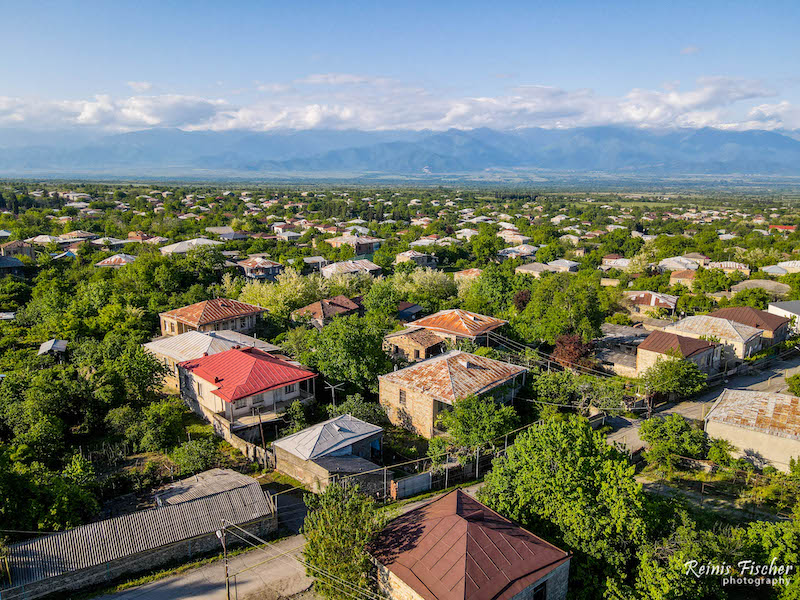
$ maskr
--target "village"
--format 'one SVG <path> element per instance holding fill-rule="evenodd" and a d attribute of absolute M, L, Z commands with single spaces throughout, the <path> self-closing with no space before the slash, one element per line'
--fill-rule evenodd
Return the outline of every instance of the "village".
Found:
<path fill-rule="evenodd" d="M 721 538 L 735 538 L 766 562 L 796 558 L 794 542 L 764 550 L 761 537 L 797 536 L 800 521 L 800 212 L 784 198 L 498 191 L 394 188 L 242 189 L 116 185 L 6 185 L 0 201 L 0 600 L 136 595 L 141 598 L 303 597 L 412 600 L 490 599 L 551 600 L 567 598 L 589 576 L 599 582 L 588 597 L 651 598 L 648 581 L 674 578 L 690 548 L 722 560 Z M 679 598 L 701 597 L 709 581 L 696 581 Z"/>

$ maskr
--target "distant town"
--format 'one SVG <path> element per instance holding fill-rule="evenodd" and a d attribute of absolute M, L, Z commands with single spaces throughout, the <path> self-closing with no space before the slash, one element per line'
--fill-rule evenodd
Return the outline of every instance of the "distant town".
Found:
<path fill-rule="evenodd" d="M 774 194 L 573 192 L 475 188 L 154 184 L 4 181 L 0 191 L 0 599 L 71 598 L 270 598 L 379 600 L 482 600 L 796 598 L 800 528 L 800 211 L 795 198 Z M 697 565 L 729 565 L 724 578 L 698 570 Z"/>

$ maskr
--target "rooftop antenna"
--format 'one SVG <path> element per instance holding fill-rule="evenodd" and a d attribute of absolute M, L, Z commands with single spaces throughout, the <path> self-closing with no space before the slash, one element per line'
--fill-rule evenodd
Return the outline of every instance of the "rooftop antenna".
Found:
<path fill-rule="evenodd" d="M 344 386 L 344 382 L 335 385 L 326 382 L 325 387 L 331 391 L 333 404 L 334 408 L 336 407 L 335 395 L 335 391 L 343 386 Z"/>

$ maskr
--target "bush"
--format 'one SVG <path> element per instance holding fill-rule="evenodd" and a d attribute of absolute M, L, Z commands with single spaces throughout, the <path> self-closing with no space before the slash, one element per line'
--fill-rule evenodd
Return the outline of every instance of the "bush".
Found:
<path fill-rule="evenodd" d="M 342 415 L 349 414 L 360 420 L 377 425 L 382 425 L 388 422 L 388 418 L 384 409 L 379 403 L 366 401 L 361 394 L 348 395 L 345 401 L 336 406 L 332 404 L 327 406 L 327 410 L 329 418 L 333 418 Z"/>
<path fill-rule="evenodd" d="M 733 461 L 732 452 L 734 452 L 735 448 L 731 443 L 724 439 L 711 439 L 707 456 L 708 460 L 716 463 L 722 466 L 728 467 L 732 465 Z"/>
<path fill-rule="evenodd" d="M 214 439 L 197 439 L 185 442 L 175 449 L 172 455 L 172 459 L 179 468 L 181 475 L 196 473 L 210 469 L 219 465 L 222 456 Z"/>

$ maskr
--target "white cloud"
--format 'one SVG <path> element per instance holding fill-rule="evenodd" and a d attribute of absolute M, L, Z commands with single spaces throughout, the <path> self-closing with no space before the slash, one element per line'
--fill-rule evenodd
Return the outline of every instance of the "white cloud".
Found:
<path fill-rule="evenodd" d="M 694 55 L 699 53 L 700 52 L 700 48 L 698 46 L 694 45 L 688 45 L 684 47 L 683 47 L 680 52 L 683 55 Z"/>
<path fill-rule="evenodd" d="M 757 80 L 717 77 L 699 78 L 692 87 L 669 81 L 662 89 L 636 89 L 617 97 L 599 95 L 591 89 L 567 90 L 550 86 L 518 85 L 496 95 L 466 96 L 412 86 L 387 78 L 332 73 L 313 75 L 290 82 L 255 83 L 248 102 L 232 102 L 231 97 L 248 97 L 228 90 L 226 100 L 174 94 L 134 95 L 123 99 L 101 94 L 87 100 L 49 101 L 0 97 L 0 125 L 43 127 L 76 125 L 122 131 L 152 127 L 177 127 L 189 130 L 247 129 L 252 130 L 330 128 L 442 130 L 447 129 L 484 127 L 507 129 L 527 127 L 561 128 L 613 124 L 658 128 L 683 127 L 718 127 L 731 129 L 800 127 L 800 108 L 780 98 L 774 89 Z"/>
<path fill-rule="evenodd" d="M 149 91 L 153 88 L 153 84 L 149 82 L 145 81 L 128 81 L 127 84 L 132 90 L 138 93 L 141 93 Z"/>

